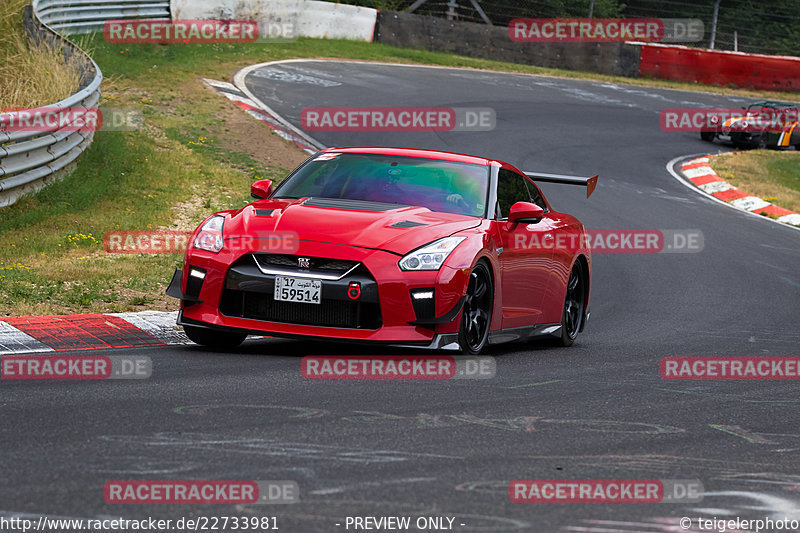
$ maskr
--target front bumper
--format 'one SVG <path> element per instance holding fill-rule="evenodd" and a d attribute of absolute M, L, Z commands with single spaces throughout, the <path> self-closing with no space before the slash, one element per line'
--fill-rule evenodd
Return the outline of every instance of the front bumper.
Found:
<path fill-rule="evenodd" d="M 468 280 L 468 269 L 455 269 L 444 266 L 440 271 L 404 272 L 397 266 L 400 256 L 387 252 L 346 246 L 300 241 L 298 248 L 289 258 L 300 257 L 351 262 L 360 266 L 338 279 L 322 279 L 321 304 L 278 302 L 273 299 L 275 273 L 251 259 L 258 250 L 234 255 L 222 252 L 218 255 L 194 250 L 187 255 L 184 270 L 175 272 L 166 294 L 182 300 L 179 324 L 228 330 L 246 331 L 256 335 L 323 338 L 327 340 L 360 341 L 438 348 L 443 348 L 456 342 L 461 308 Z M 414 299 L 414 293 L 433 291 L 432 302 L 422 305 Z M 354 282 L 359 285 L 358 298 L 349 298 L 348 291 Z M 291 277 L 291 270 L 277 273 Z"/>

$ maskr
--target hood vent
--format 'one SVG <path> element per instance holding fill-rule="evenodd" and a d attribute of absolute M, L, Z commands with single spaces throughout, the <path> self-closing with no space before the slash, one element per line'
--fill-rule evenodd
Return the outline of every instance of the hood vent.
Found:
<path fill-rule="evenodd" d="M 405 205 L 347 199 L 325 198 L 320 198 L 314 197 L 305 201 L 302 205 L 317 207 L 323 207 L 350 210 L 373 211 L 388 211 L 405 207 Z"/>
<path fill-rule="evenodd" d="M 428 225 L 423 223 L 405 220 L 406 221 L 400 221 L 390 225 L 390 227 L 399 228 L 410 228 Z"/>
<path fill-rule="evenodd" d="M 255 209 L 255 215 L 258 216 L 271 216 L 273 212 L 276 209 L 257 209 L 259 208 Z"/>

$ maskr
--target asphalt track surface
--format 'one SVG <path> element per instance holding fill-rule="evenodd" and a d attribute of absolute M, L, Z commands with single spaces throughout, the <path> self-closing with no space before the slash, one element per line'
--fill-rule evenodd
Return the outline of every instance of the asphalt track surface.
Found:
<path fill-rule="evenodd" d="M 233 353 L 216 353 L 194 346 L 113 351 L 151 356 L 154 366 L 152 379 L 141 381 L 38 381 L 2 383 L 0 454 L 2 516 L 147 517 L 275 515 L 283 532 L 343 531 L 346 516 L 455 516 L 455 531 L 641 531 L 672 531 L 680 517 L 800 518 L 800 396 L 793 382 L 666 382 L 659 377 L 658 362 L 664 356 L 800 355 L 800 233 L 706 200 L 671 177 L 664 166 L 676 156 L 705 154 L 711 148 L 692 133 L 662 133 L 657 114 L 663 107 L 740 106 L 744 101 L 713 95 L 511 74 L 329 62 L 309 62 L 266 67 L 247 76 L 248 88 L 297 126 L 302 108 L 310 106 L 431 106 L 492 107 L 497 113 L 497 129 L 487 133 L 313 133 L 324 145 L 393 145 L 458 151 L 508 160 L 524 170 L 601 175 L 596 193 L 587 201 L 581 188 L 544 184 L 543 189 L 555 208 L 574 213 L 591 229 L 701 229 L 705 239 L 702 253 L 594 254 L 591 321 L 575 345 L 567 349 L 541 344 L 499 345 L 488 350 L 497 360 L 497 378 L 483 381 L 323 381 L 302 379 L 299 358 L 309 354 L 382 354 L 408 351 L 270 339 L 250 340 Z M 290 479 L 300 484 L 302 503 L 289 506 L 233 506 L 109 505 L 103 499 L 103 484 L 112 479 Z M 519 478 L 575 478 L 700 479 L 707 493 L 702 503 L 664 504 L 510 503 L 507 483 Z"/>

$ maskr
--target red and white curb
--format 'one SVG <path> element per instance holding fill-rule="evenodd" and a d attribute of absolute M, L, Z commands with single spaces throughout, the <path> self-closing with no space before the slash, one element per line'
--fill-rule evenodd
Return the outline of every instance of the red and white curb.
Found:
<path fill-rule="evenodd" d="M 220 94 L 233 102 L 254 118 L 264 123 L 277 134 L 286 140 L 291 142 L 309 154 L 313 154 L 319 151 L 318 143 L 299 132 L 290 125 L 284 123 L 282 118 L 272 113 L 269 109 L 264 109 L 232 84 L 225 82 L 203 78 L 204 82 Z"/>
<path fill-rule="evenodd" d="M 102 349 L 191 344 L 180 326 L 176 326 L 177 312 L 143 311 L 145 312 L 107 314 L 63 315 L 26 317 L 10 317 L 0 318 L 0 355 Z"/>
<path fill-rule="evenodd" d="M 789 210 L 772 204 L 758 197 L 750 195 L 720 178 L 709 165 L 710 155 L 685 161 L 681 166 L 681 172 L 686 179 L 703 192 L 735 208 L 755 214 L 770 217 L 778 222 L 792 226 L 800 227 L 800 215 Z"/>

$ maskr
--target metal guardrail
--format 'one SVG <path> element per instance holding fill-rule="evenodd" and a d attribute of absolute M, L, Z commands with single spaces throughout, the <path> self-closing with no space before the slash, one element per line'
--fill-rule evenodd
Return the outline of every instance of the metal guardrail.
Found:
<path fill-rule="evenodd" d="M 96 107 L 99 101 L 102 74 L 96 63 L 76 45 L 59 34 L 101 31 L 105 20 L 131 18 L 170 18 L 169 1 L 129 0 L 33 0 L 31 8 L 26 15 L 26 25 L 31 38 L 35 40 L 45 40 L 62 48 L 66 57 L 77 53 L 84 57 L 83 77 L 76 93 L 62 101 L 44 107 L 51 109 L 61 109 L 77 107 Z M 72 131 L 79 129 L 67 123 L 56 129 L 33 131 L 10 131 L 2 125 L 18 122 L 14 116 L 19 113 L 1 113 L 0 118 L 0 207 L 13 204 L 23 195 L 40 189 L 52 180 L 78 157 L 93 141 L 94 131 Z"/>
<path fill-rule="evenodd" d="M 66 34 L 75 34 L 102 31 L 105 21 L 120 19 L 170 19 L 170 0 L 38 0 L 33 3 L 38 5 L 37 16 L 43 23 L 58 32 Z"/>

